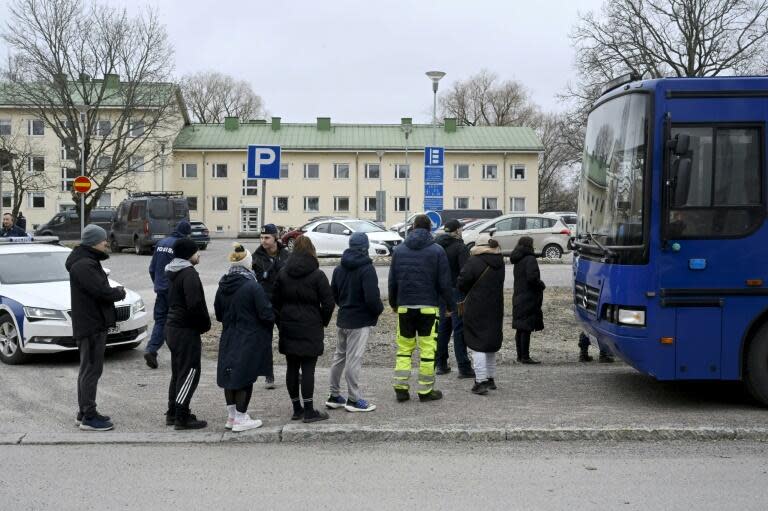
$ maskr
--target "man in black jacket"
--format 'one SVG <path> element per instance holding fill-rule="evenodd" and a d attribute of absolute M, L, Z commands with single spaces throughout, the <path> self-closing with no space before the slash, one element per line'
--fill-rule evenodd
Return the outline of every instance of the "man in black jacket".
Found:
<path fill-rule="evenodd" d="M 166 413 L 166 425 L 174 425 L 175 430 L 198 429 L 207 427 L 207 422 L 196 418 L 190 411 L 190 403 L 199 382 L 201 365 L 202 334 L 210 330 L 211 323 L 200 277 L 194 268 L 199 262 L 199 250 L 197 244 L 190 239 L 182 238 L 174 244 L 173 249 L 175 257 L 165 268 L 170 284 L 168 295 L 169 309 L 166 324 L 166 342 L 171 353 L 172 374 L 169 389 L 168 409 Z"/>
<path fill-rule="evenodd" d="M 80 362 L 78 381 L 78 400 L 79 410 L 77 419 L 81 430 L 104 431 L 112 429 L 113 425 L 108 416 L 100 415 L 97 411 L 96 398 L 98 382 L 103 371 L 104 359 L 108 329 L 116 325 L 115 303 L 125 298 L 126 294 L 122 287 L 112 288 L 100 262 L 109 258 L 106 232 L 101 227 L 91 224 L 83 230 L 81 244 L 72 251 L 65 264 L 70 276 L 71 312 L 73 335 L 79 350 Z"/>
<path fill-rule="evenodd" d="M 9 213 L 4 213 L 2 220 L 2 228 L 0 228 L 0 237 L 23 237 L 27 236 L 26 232 L 18 226 L 15 223 L 13 216 Z"/>
<path fill-rule="evenodd" d="M 448 348 L 452 331 L 454 340 L 454 351 L 459 371 L 459 378 L 471 378 L 475 377 L 463 338 L 463 319 L 457 314 L 450 316 L 445 315 L 445 304 L 441 302 L 440 309 L 440 322 L 438 328 L 438 334 L 436 364 L 436 374 L 442 375 L 450 372 Z M 450 269 L 453 300 L 452 304 L 455 311 L 455 304 L 463 300 L 463 295 L 457 290 L 457 280 L 460 272 L 469 257 L 469 251 L 462 240 L 462 224 L 457 220 L 449 220 L 444 227 L 444 233 L 435 238 L 435 243 L 443 247 L 447 256 Z"/>

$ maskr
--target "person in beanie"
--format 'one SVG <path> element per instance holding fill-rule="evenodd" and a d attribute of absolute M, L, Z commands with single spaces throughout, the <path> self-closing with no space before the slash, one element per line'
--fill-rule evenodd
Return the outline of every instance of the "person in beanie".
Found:
<path fill-rule="evenodd" d="M 459 378 L 471 378 L 475 377 L 463 338 L 463 318 L 457 314 L 445 316 L 445 304 L 441 302 L 436 361 L 436 374 L 441 375 L 449 373 L 451 369 L 448 363 L 449 356 L 448 347 L 452 332 L 454 340 L 454 352 L 459 371 Z M 457 288 L 457 280 L 460 272 L 469 257 L 469 251 L 462 240 L 462 224 L 457 220 L 449 220 L 444 227 L 444 233 L 435 238 L 435 243 L 445 250 L 449 262 L 453 299 L 453 305 L 463 300 L 463 296 Z"/>
<path fill-rule="evenodd" d="M 530 357 L 530 341 L 532 332 L 544 329 L 542 308 L 544 285 L 540 278 L 539 267 L 534 254 L 532 237 L 522 236 L 510 257 L 510 261 L 514 266 L 513 315 L 513 327 L 516 331 L 517 360 L 524 364 L 536 364 L 541 363 Z"/>
<path fill-rule="evenodd" d="M 220 280 L 214 303 L 216 319 L 223 324 L 218 356 L 217 385 L 224 389 L 228 415 L 225 428 L 237 432 L 258 428 L 262 425 L 262 421 L 250 417 L 247 412 L 253 389 L 253 384 L 259 376 L 267 376 L 270 370 L 269 362 L 272 351 L 272 333 L 274 321 L 272 306 L 261 285 L 257 282 L 252 270 L 252 254 L 239 243 L 234 243 L 234 250 L 229 255 L 230 270 Z"/>
<path fill-rule="evenodd" d="M 273 289 L 278 273 L 285 265 L 289 255 L 288 250 L 283 247 L 279 240 L 277 227 L 273 224 L 267 224 L 262 227 L 260 237 L 260 245 L 253 255 L 253 264 L 252 268 L 257 280 L 261 285 L 271 302 L 272 299 Z M 266 378 L 266 389 L 275 389 L 272 355 L 270 355 L 269 367 L 271 368 Z"/>
<path fill-rule="evenodd" d="M 337 343 L 330 372 L 330 394 L 325 406 L 332 409 L 344 407 L 348 412 L 371 412 L 377 407 L 363 399 L 359 385 L 363 356 L 370 333 L 384 309 L 378 285 L 378 277 L 368 254 L 369 240 L 365 233 L 357 232 L 350 237 L 349 248 L 344 251 L 340 264 L 334 269 L 331 285 L 335 302 L 339 308 L 337 316 Z M 346 400 L 340 395 L 340 382 L 342 373 L 345 369 L 348 395 Z"/>
<path fill-rule="evenodd" d="M 286 384 L 293 407 L 292 421 L 302 419 L 306 423 L 328 419 L 328 415 L 315 409 L 313 405 L 315 367 L 318 357 L 322 355 L 324 350 L 324 329 L 330 322 L 335 306 L 332 290 L 325 274 L 320 270 L 314 246 L 309 238 L 302 236 L 296 240 L 293 251 L 285 266 L 281 269 L 274 284 L 272 302 L 278 318 L 279 334 L 279 352 L 287 357 Z"/>
<path fill-rule="evenodd" d="M 501 348 L 503 336 L 504 294 L 505 265 L 498 242 L 486 234 L 481 234 L 472 249 L 470 259 L 462 269 L 457 281 L 458 288 L 464 295 L 464 339 L 468 347 L 473 351 L 474 369 L 476 376 L 472 392 L 481 395 L 487 394 L 488 390 L 496 390 L 495 378 L 496 354 Z"/>
<path fill-rule="evenodd" d="M 420 358 L 418 384 L 419 401 L 434 401 L 442 398 L 442 392 L 434 389 L 435 375 L 435 355 L 437 344 L 437 331 L 440 299 L 446 304 L 446 315 L 451 314 L 454 308 L 451 290 L 450 269 L 445 251 L 434 243 L 430 230 L 431 222 L 426 215 L 416 215 L 413 226 L 404 243 L 397 246 L 392 256 L 388 282 L 390 307 L 398 315 L 396 364 L 393 385 L 398 403 L 410 399 L 409 388 L 413 352 L 418 345 Z"/>
<path fill-rule="evenodd" d="M 174 258 L 173 246 L 179 239 L 188 238 L 191 234 L 191 224 L 186 220 L 181 220 L 177 225 L 173 233 L 157 243 L 149 267 L 149 273 L 153 284 L 156 297 L 153 314 L 154 324 L 151 336 L 145 348 L 144 358 L 147 365 L 154 370 L 158 367 L 157 356 L 158 351 L 165 341 L 165 326 L 168 309 L 168 279 L 165 273 L 165 268 Z"/>
<path fill-rule="evenodd" d="M 168 301 L 169 307 L 166 324 L 166 342 L 171 353 L 171 379 L 169 387 L 168 409 L 166 413 L 166 425 L 174 425 L 175 430 L 198 429 L 207 427 L 207 422 L 196 418 L 190 411 L 190 403 L 200 379 L 201 357 L 201 334 L 210 330 L 211 324 L 202 284 L 199 275 L 193 267 L 199 263 L 199 249 L 196 243 L 189 239 L 183 238 L 176 241 L 173 247 L 175 257 L 165 268 L 169 280 Z"/>
<path fill-rule="evenodd" d="M 116 325 L 116 315 L 114 303 L 125 298 L 126 293 L 123 287 L 112 288 L 100 262 L 109 259 L 106 230 L 96 225 L 90 224 L 83 229 L 80 245 L 75 248 L 67 259 L 65 266 L 70 275 L 71 313 L 73 336 L 79 349 L 80 363 L 77 389 L 79 409 L 77 419 L 81 430 L 106 431 L 114 428 L 110 417 L 98 414 L 96 400 L 98 382 L 102 374 L 108 329 Z"/>

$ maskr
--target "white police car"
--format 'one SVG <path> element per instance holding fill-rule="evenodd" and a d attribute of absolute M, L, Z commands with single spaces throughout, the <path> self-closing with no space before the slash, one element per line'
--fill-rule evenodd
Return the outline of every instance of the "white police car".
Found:
<path fill-rule="evenodd" d="M 32 238 L 0 238 L 0 361 L 7 364 L 17 364 L 23 362 L 28 354 L 58 352 L 77 349 L 72 335 L 69 276 L 64 264 L 71 250 L 58 244 L 56 237 L 36 237 Z M 107 346 L 130 349 L 138 346 L 147 336 L 149 317 L 142 299 L 137 293 L 127 289 L 125 299 L 115 304 L 117 315 L 117 326 L 108 332 Z M 110 279 L 110 284 L 114 287 L 120 285 Z"/>

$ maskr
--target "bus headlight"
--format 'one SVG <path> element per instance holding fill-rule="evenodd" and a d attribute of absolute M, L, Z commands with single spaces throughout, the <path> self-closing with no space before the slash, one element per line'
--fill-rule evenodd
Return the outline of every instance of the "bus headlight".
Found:
<path fill-rule="evenodd" d="M 618 315 L 617 319 L 619 324 L 635 326 L 645 326 L 646 322 L 645 315 L 645 310 L 634 310 L 618 308 Z"/>

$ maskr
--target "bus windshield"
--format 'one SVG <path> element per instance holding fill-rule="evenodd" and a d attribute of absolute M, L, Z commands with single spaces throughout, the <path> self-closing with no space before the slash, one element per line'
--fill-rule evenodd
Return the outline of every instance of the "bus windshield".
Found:
<path fill-rule="evenodd" d="M 584 150 L 578 209 L 579 214 L 577 230 L 580 235 L 592 235 L 601 245 L 626 247 L 644 245 L 644 179 L 646 166 L 647 126 L 647 117 L 649 96 L 645 94 L 628 94 L 608 101 L 592 111 L 588 118 Z"/>

